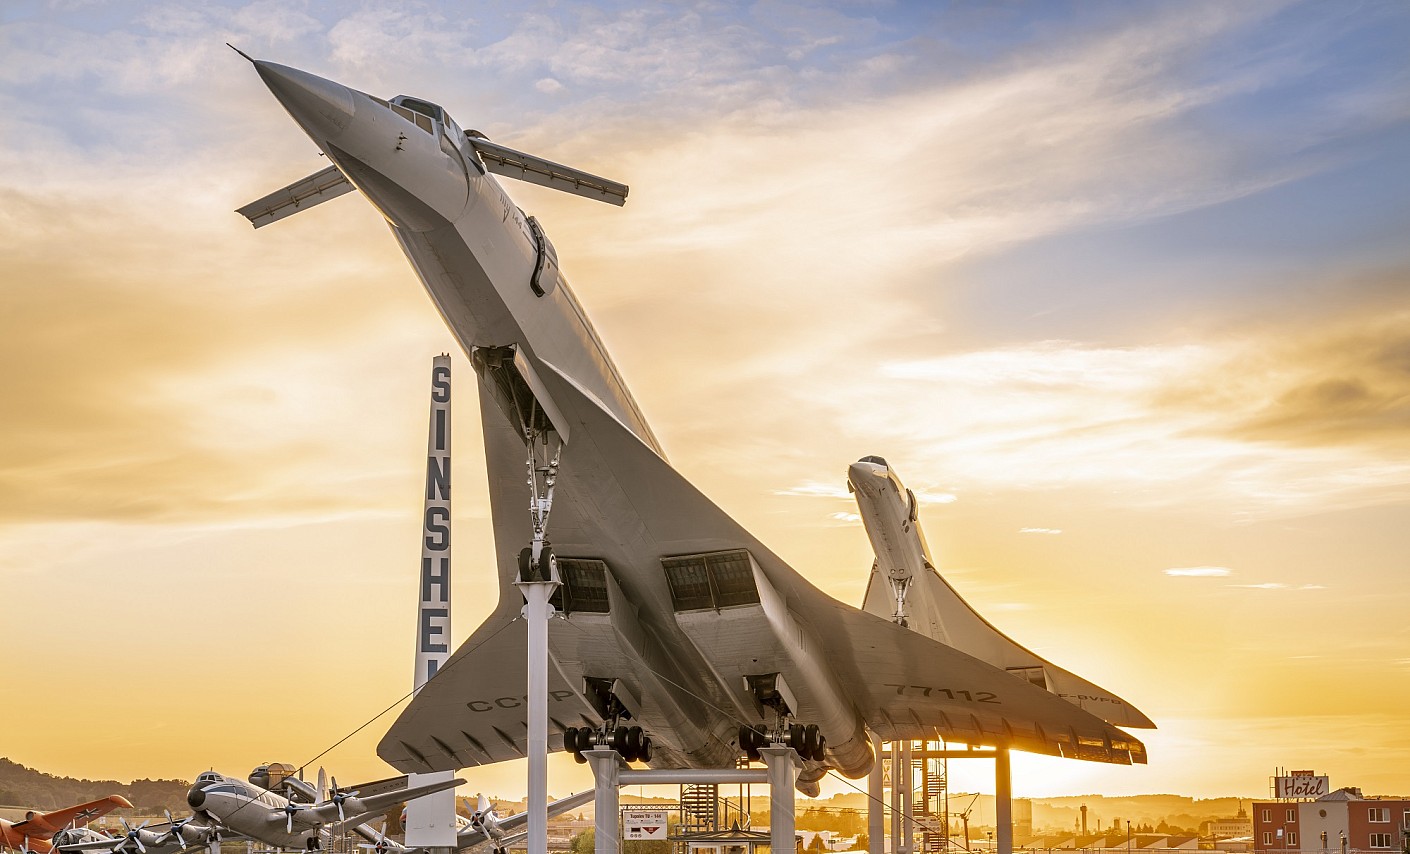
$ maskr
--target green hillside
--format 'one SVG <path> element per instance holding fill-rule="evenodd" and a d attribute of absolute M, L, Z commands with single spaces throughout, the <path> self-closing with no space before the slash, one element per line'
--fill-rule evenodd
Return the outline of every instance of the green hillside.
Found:
<path fill-rule="evenodd" d="M 189 781 L 140 779 L 127 784 L 111 780 L 93 780 L 58 777 L 25 767 L 6 758 L 0 758 L 0 805 L 22 807 L 46 811 L 93 800 L 113 794 L 122 795 L 134 804 L 136 814 L 160 814 L 164 808 L 178 814 L 187 813 L 186 794 L 191 785 Z"/>

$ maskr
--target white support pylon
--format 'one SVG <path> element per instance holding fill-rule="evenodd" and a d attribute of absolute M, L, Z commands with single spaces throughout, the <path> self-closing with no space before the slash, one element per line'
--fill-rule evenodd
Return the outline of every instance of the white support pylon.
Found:
<path fill-rule="evenodd" d="M 618 827 L 619 807 L 619 780 L 621 757 L 614 749 L 593 749 L 582 752 L 593 772 L 595 784 L 594 817 L 594 854 L 620 854 L 620 840 Z"/>
<path fill-rule="evenodd" d="M 999 747 L 995 754 L 996 824 L 996 838 L 997 854 L 1012 854 L 1013 848 L 1012 799 L 1010 761 L 1010 756 L 1008 747 Z"/>
<path fill-rule="evenodd" d="M 527 650 L 527 756 L 528 760 L 527 825 L 527 854 L 547 854 L 547 742 L 548 624 L 555 610 L 549 602 L 560 582 L 556 567 L 552 567 L 550 579 L 518 579 L 515 583 L 525 597 L 526 604 L 523 610 L 528 637 Z"/>
<path fill-rule="evenodd" d="M 795 787 L 798 775 L 802 768 L 802 762 L 794 748 L 771 746 L 758 749 L 767 766 L 770 789 L 770 846 L 772 852 L 794 852 L 796 848 L 795 813 Z"/>
<path fill-rule="evenodd" d="M 883 758 L 883 743 L 877 735 L 871 732 L 870 737 L 875 758 L 873 765 L 868 777 L 868 854 L 885 854 L 885 800 Z"/>

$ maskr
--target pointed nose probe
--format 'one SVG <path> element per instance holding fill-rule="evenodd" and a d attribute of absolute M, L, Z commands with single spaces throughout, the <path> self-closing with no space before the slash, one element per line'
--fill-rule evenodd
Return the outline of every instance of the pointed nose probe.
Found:
<path fill-rule="evenodd" d="M 315 139 L 330 139 L 347 127 L 355 112 L 355 100 L 350 89 L 338 83 L 294 68 L 256 59 L 253 63 L 258 73 L 269 89 L 290 114 Z"/>
<path fill-rule="evenodd" d="M 881 482 L 885 481 L 886 477 L 884 468 L 876 464 L 864 460 L 850 465 L 848 469 L 848 482 L 854 491 L 858 490 L 869 496 L 875 496 L 881 488 Z"/>

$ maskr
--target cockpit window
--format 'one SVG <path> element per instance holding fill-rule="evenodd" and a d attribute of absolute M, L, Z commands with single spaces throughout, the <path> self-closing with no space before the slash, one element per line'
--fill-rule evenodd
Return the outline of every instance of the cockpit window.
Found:
<path fill-rule="evenodd" d="M 441 121 L 444 114 L 442 108 L 429 102 L 403 95 L 392 99 L 391 103 L 396 104 L 437 121 Z"/>
<path fill-rule="evenodd" d="M 200 784 L 218 782 L 223 779 L 219 774 L 212 772 L 204 772 L 197 777 L 195 783 Z"/>

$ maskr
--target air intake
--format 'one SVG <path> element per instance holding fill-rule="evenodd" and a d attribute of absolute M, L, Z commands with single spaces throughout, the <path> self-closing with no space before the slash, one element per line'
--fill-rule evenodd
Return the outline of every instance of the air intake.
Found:
<path fill-rule="evenodd" d="M 760 600 L 752 569 L 752 559 L 747 550 L 731 550 L 719 552 L 663 558 L 662 562 L 671 592 L 674 610 L 679 612 L 727 608 L 740 605 L 758 604 Z"/>

